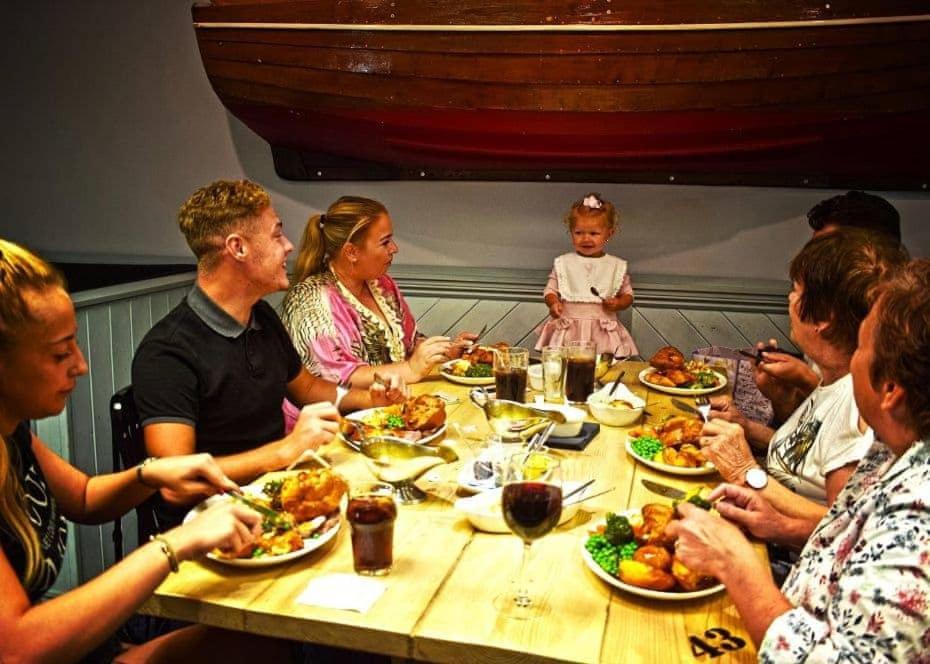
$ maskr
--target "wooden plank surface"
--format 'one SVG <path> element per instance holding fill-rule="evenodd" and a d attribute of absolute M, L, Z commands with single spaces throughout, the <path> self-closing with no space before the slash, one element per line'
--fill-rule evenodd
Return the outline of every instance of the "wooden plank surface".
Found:
<path fill-rule="evenodd" d="M 532 587 L 542 601 L 539 616 L 523 621 L 501 612 L 499 598 L 508 588 L 519 564 L 521 544 L 515 536 L 477 533 L 443 500 L 432 498 L 420 505 L 402 507 L 396 524 L 395 569 L 384 579 L 388 589 L 366 614 L 299 605 L 294 601 L 310 580 L 331 573 L 351 572 L 351 548 L 346 525 L 330 546 L 286 565 L 254 572 L 235 570 L 213 563 L 185 563 L 181 573 L 166 580 L 145 607 L 147 612 L 259 633 L 439 662 L 692 662 L 691 637 L 709 639 L 707 629 L 724 629 L 744 644 L 721 659 L 727 662 L 754 662 L 754 649 L 725 593 L 689 602 L 646 600 L 611 589 L 585 567 L 579 554 L 590 528 L 608 512 L 667 500 L 647 493 L 638 482 L 644 476 L 684 488 L 715 481 L 715 476 L 694 478 L 664 475 L 636 463 L 623 450 L 628 429 L 602 426 L 600 435 L 582 452 L 559 452 L 566 479 L 598 478 L 597 488 L 615 490 L 585 503 L 575 518 L 535 543 L 530 568 Z M 481 411 L 467 400 L 467 389 L 434 376 L 413 387 L 416 392 L 442 392 L 463 398 L 448 409 L 449 421 L 471 428 L 473 438 L 483 438 L 490 430 Z M 372 477 L 364 458 L 337 442 L 323 448 L 332 464 L 351 480 Z M 629 361 L 611 371 L 626 370 L 625 384 L 647 399 L 652 418 L 674 411 L 668 397 L 640 385 L 635 377 L 644 364 Z M 471 452 L 451 432 L 446 441 L 467 460 Z"/>

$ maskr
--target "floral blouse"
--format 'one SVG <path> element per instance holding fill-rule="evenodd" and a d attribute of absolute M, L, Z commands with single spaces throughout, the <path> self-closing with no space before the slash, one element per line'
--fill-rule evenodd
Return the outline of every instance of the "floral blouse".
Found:
<path fill-rule="evenodd" d="M 777 618 L 769 627 L 760 648 L 759 658 L 761 662 L 839 661 L 886 662 L 930 662 L 930 444 L 919 440 L 899 460 L 884 443 L 875 442 L 807 543 L 781 591 L 795 607 Z"/>
<path fill-rule="evenodd" d="M 284 299 L 282 319 L 304 364 L 312 374 L 338 382 L 348 381 L 350 376 L 359 366 L 388 364 L 405 360 L 416 345 L 417 333 L 415 320 L 396 284 L 387 274 L 367 282 L 370 290 L 384 318 L 377 316 L 360 302 L 330 271 L 306 278 L 291 288 Z"/>

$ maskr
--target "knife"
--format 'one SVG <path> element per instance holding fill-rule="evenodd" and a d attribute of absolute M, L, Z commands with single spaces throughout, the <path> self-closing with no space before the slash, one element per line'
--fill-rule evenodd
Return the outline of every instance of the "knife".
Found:
<path fill-rule="evenodd" d="M 669 498 L 679 500 L 686 498 L 687 494 L 685 491 L 666 485 L 643 478 L 641 481 L 644 487 L 650 491 L 659 495 Z"/>
<path fill-rule="evenodd" d="M 280 513 L 272 509 L 258 503 L 246 497 L 240 493 L 229 493 L 231 497 L 259 513 L 277 525 L 289 524 L 288 520 Z"/>
<path fill-rule="evenodd" d="M 676 398 L 672 398 L 671 401 L 672 404 L 681 411 L 700 416 L 700 412 L 693 406 L 681 400 Z"/>

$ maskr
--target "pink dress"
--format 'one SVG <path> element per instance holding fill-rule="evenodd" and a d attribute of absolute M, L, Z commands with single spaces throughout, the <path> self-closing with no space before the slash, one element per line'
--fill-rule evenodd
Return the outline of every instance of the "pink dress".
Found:
<path fill-rule="evenodd" d="M 540 350 L 546 346 L 563 346 L 572 341 L 594 341 L 597 352 L 613 352 L 636 355 L 638 350 L 629 332 L 619 321 L 616 315 L 605 310 L 600 299 L 590 291 L 593 286 L 603 297 L 612 297 L 618 294 L 633 294 L 626 261 L 610 255 L 595 258 L 582 256 L 572 252 L 556 257 L 544 294 L 554 293 L 560 297 L 563 303 L 563 316 L 558 319 L 549 318 L 539 329 L 539 338 L 535 349 Z"/>
<path fill-rule="evenodd" d="M 354 371 L 360 366 L 387 364 L 404 361 L 412 353 L 417 341 L 416 322 L 396 283 L 389 275 L 366 282 L 385 320 L 376 315 L 366 307 L 328 271 L 308 278 L 290 288 L 283 302 L 282 320 L 303 363 L 311 373 L 335 382 L 347 382 Z M 297 408 L 285 400 L 284 412 L 287 432 L 292 429 L 298 413 Z"/>

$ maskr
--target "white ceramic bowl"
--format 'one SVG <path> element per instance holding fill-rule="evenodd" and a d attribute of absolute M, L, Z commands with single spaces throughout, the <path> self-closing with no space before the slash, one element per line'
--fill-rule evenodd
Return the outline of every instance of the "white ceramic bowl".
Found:
<path fill-rule="evenodd" d="M 610 398 L 606 395 L 613 386 L 611 382 L 602 389 L 592 394 L 587 401 L 588 408 L 594 418 L 603 424 L 620 427 L 632 425 L 641 417 L 645 406 L 645 401 L 631 392 L 625 385 L 621 384 Z M 629 403 L 632 407 L 612 405 L 616 401 L 624 401 Z"/>
<path fill-rule="evenodd" d="M 464 515 L 475 528 L 482 531 L 492 533 L 511 533 L 503 517 L 501 506 L 502 488 L 498 488 L 465 498 L 458 499 L 454 505 L 455 510 Z M 581 505 L 575 504 L 563 508 L 559 523 L 564 524 L 573 518 Z M 568 481 L 563 483 L 563 496 L 579 486 L 582 482 Z M 576 494 L 570 500 L 577 500 L 589 490 L 585 489 L 580 494 Z"/>
<path fill-rule="evenodd" d="M 528 382 L 531 389 L 537 391 L 542 392 L 544 389 L 543 377 L 541 364 L 534 364 L 529 366 L 527 370 Z"/>
<path fill-rule="evenodd" d="M 560 437 L 564 438 L 577 436 L 581 431 L 585 419 L 586 413 L 583 409 L 565 404 L 556 404 L 541 402 L 526 404 L 540 410 L 553 411 L 559 411 L 565 416 L 566 422 L 563 424 L 556 424 L 552 434 L 553 437 Z"/>

